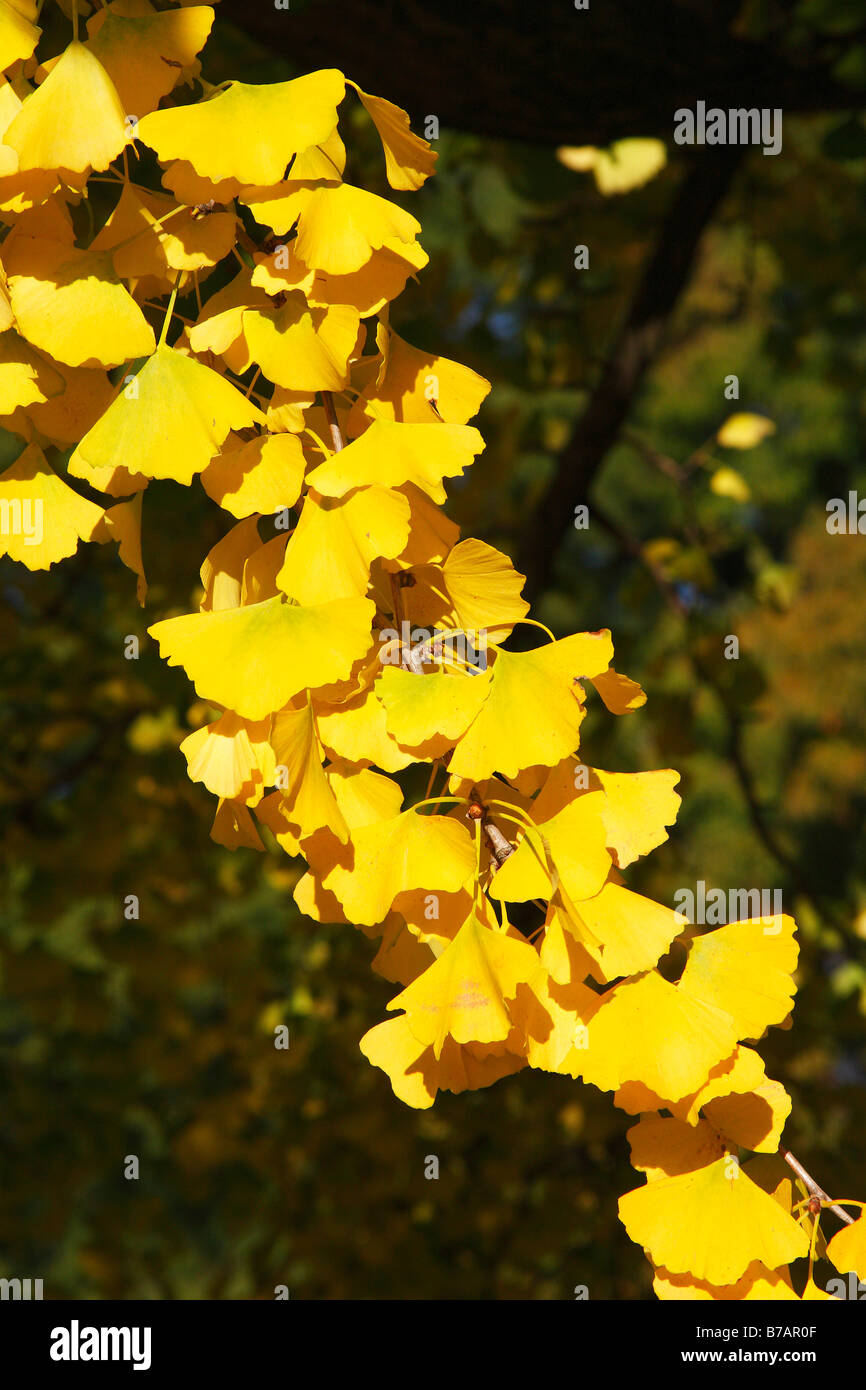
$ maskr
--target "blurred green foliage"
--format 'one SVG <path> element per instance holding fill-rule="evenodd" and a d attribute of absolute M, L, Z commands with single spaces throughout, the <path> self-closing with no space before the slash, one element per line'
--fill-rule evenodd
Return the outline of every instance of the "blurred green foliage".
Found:
<path fill-rule="evenodd" d="M 144 615 L 111 547 L 90 547 L 47 575 L 0 567 L 3 682 L 1 809 L 5 819 L 0 978 L 0 1275 L 44 1277 L 46 1295 L 85 1298 L 270 1298 L 279 1283 L 301 1298 L 569 1298 L 584 1283 L 592 1298 L 647 1298 L 651 1272 L 616 1220 L 616 1196 L 636 1184 L 624 1138 L 631 1121 L 603 1095 L 564 1078 L 526 1071 L 480 1093 L 440 1097 L 430 1113 L 407 1111 L 356 1048 L 395 990 L 368 968 L 377 947 L 361 934 L 300 919 L 290 896 L 299 869 L 277 851 L 229 853 L 208 839 L 213 802 L 187 779 L 177 744 L 199 717 L 183 673 L 163 666 L 143 632 L 150 621 L 189 607 L 201 559 L 228 521 L 199 493 L 156 483 L 146 497 L 144 549 L 152 592 Z M 558 631 L 612 627 L 619 666 L 647 687 L 648 706 L 624 720 L 592 714 L 583 743 L 590 763 L 623 771 L 670 765 L 682 770 L 684 805 L 670 842 L 630 873 L 628 882 L 670 904 L 679 886 L 780 887 L 801 924 L 802 968 L 793 1025 L 762 1044 L 768 1068 L 795 1096 L 786 1142 L 832 1193 L 862 1197 L 866 983 L 866 638 L 860 605 L 866 589 L 866 539 L 826 534 L 825 501 L 866 485 L 863 437 L 866 151 L 860 123 L 841 116 L 786 122 L 783 154 L 750 158 L 709 234 L 657 365 L 595 487 L 589 529 L 571 531 L 538 614 Z M 512 552 L 590 390 L 683 169 L 675 159 L 647 186 L 611 199 L 548 152 L 442 131 L 437 178 L 405 202 L 422 222 L 430 266 L 396 303 L 391 322 L 412 344 L 459 358 L 494 383 L 479 421 L 488 449 L 452 494 L 450 510 L 465 530 Z M 220 30 L 208 48 L 210 76 L 267 80 L 292 73 L 230 30 Z M 720 448 L 713 435 L 732 410 L 754 410 L 774 420 L 777 432 L 749 453 Z M 356 108 L 347 178 L 387 193 L 376 135 Z M 742 501 L 715 494 L 709 482 L 723 464 L 743 478 Z M 141 660 L 123 660 L 125 635 L 141 636 Z M 590 269 L 573 270 L 574 245 L 590 246 Z M 123 1179 L 125 1155 L 140 1156 L 140 1180 Z M 832 34 L 827 3 L 803 7 Z M 739 636 L 740 661 L 723 658 L 725 635 Z M 425 1155 L 440 1157 L 440 1180 L 424 1180 Z M 276 1024 L 290 1027 L 289 1051 L 273 1048 Z M 124 919 L 126 895 L 140 897 L 140 920 Z M 730 372 L 741 381 L 736 405 L 722 394 Z M 21 441 L 4 437 L 4 458 L 14 458 Z"/>

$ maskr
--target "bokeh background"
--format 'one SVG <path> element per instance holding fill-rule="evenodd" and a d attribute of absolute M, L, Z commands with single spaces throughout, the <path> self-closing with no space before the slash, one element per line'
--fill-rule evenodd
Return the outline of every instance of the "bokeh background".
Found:
<path fill-rule="evenodd" d="M 365 87 L 440 120 L 438 174 L 416 195 L 396 195 L 421 220 L 431 264 L 395 304 L 391 322 L 413 344 L 468 363 L 494 384 L 479 420 L 488 448 L 448 503 L 464 530 L 514 554 L 529 575 L 538 615 L 558 632 L 611 627 L 620 668 L 645 685 L 649 703 L 629 719 L 593 715 L 584 736 L 589 762 L 607 769 L 679 768 L 684 801 L 677 828 L 628 882 L 667 903 L 684 886 L 780 888 L 800 927 L 801 967 L 793 1026 L 763 1041 L 767 1070 L 794 1094 L 786 1142 L 834 1195 L 865 1197 L 866 815 L 866 537 L 827 534 L 826 500 L 866 486 L 863 426 L 866 164 L 864 15 L 859 0 L 619 5 L 614 32 L 586 13 L 532 18 L 526 5 L 292 3 L 290 12 L 224 3 L 204 60 L 209 77 L 264 81 L 338 64 Z M 395 989 L 369 969 L 377 945 L 359 932 L 301 919 L 290 895 L 300 870 L 279 851 L 232 853 L 209 840 L 213 800 L 187 781 L 178 743 L 201 717 L 183 673 L 163 666 L 144 629 L 171 610 L 188 610 L 201 558 L 228 526 L 204 494 L 157 482 L 149 489 L 143 541 L 151 593 L 144 614 L 113 547 L 90 547 L 44 575 L 0 561 L 2 895 L 0 941 L 0 1275 L 44 1278 L 46 1298 L 270 1298 L 281 1283 L 297 1298 L 563 1299 L 584 1283 L 592 1298 L 650 1298 L 650 1267 L 616 1221 L 616 1196 L 636 1184 L 624 1136 L 631 1122 L 606 1096 L 566 1078 L 526 1071 L 479 1093 L 440 1096 L 431 1112 L 408 1111 L 357 1049 Z M 672 109 L 696 100 L 784 107 L 783 153 L 682 150 L 672 144 Z M 668 160 L 651 179 L 620 195 L 601 192 L 594 174 L 564 167 L 556 148 L 661 136 Z M 376 136 L 355 102 L 347 134 L 350 180 L 389 195 Z M 776 431 L 748 452 L 722 447 L 714 435 L 735 409 L 766 415 Z M 143 638 L 139 662 L 122 659 L 127 633 Z M 272 1047 L 278 1022 L 290 1026 L 289 1052 Z M 126 1154 L 140 1156 L 140 1180 L 123 1179 Z M 125 895 L 140 896 L 140 920 L 124 920 Z M 739 636 L 740 660 L 724 660 L 725 635 Z M 439 1155 L 440 1180 L 424 1180 L 426 1155 Z M 571 524 L 578 503 L 591 506 L 588 530 Z M 739 376 L 740 400 L 724 400 L 724 378 Z M 574 270 L 575 245 L 589 246 L 589 269 Z M 12 460 L 22 441 L 2 435 L 2 459 Z"/>

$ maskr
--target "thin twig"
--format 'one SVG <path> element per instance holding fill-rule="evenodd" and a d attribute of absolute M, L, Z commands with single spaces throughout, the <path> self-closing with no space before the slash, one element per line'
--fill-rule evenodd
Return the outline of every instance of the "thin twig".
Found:
<path fill-rule="evenodd" d="M 828 1204 L 828 1208 L 840 1219 L 847 1224 L 854 1224 L 854 1218 L 843 1209 L 832 1202 L 828 1195 L 803 1167 L 790 1150 L 780 1147 L 779 1154 L 788 1164 L 804 1183 L 811 1196 L 819 1199 L 822 1203 Z"/>
<path fill-rule="evenodd" d="M 332 393 L 328 391 L 321 392 L 325 415 L 329 426 L 334 450 L 339 451 L 343 449 L 344 442 L 334 406 Z"/>

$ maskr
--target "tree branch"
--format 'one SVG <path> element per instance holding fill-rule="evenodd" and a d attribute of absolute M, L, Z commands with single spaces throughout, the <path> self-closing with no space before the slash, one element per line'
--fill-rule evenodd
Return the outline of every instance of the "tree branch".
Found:
<path fill-rule="evenodd" d="M 607 453 L 617 440 L 633 406 L 644 377 L 656 358 L 667 322 L 687 282 L 700 238 L 724 197 L 744 152 L 735 145 L 697 154 L 672 203 L 625 320 L 587 406 L 560 458 L 555 475 L 524 535 L 516 565 L 527 577 L 526 593 L 531 602 L 547 585 L 558 549 L 572 525 L 576 505 L 587 504 L 589 491 Z"/>

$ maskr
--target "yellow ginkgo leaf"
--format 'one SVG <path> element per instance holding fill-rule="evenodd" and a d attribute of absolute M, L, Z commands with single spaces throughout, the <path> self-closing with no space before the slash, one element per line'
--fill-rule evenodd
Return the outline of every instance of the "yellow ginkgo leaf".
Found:
<path fill-rule="evenodd" d="M 388 731 L 401 745 L 414 751 L 425 750 L 427 745 L 434 741 L 439 756 L 460 737 L 476 714 L 488 692 L 489 674 L 483 673 L 473 676 L 443 671 L 420 674 L 388 664 L 376 682 L 375 691 L 385 710 L 385 720 Z"/>
<path fill-rule="evenodd" d="M 103 509 L 78 495 L 52 470 L 39 446 L 31 443 L 12 465 L 0 473 L 0 552 L 23 564 L 30 570 L 46 569 L 75 552 L 80 540 L 91 540 L 103 519 Z"/>
<path fill-rule="evenodd" d="M 496 874 L 489 890 L 491 897 L 501 900 L 519 902 L 538 897 L 548 899 L 559 890 L 562 894 L 570 924 L 573 917 L 573 905 L 598 894 L 609 874 L 611 862 L 605 846 L 604 824 L 601 816 L 602 796 L 597 792 L 578 797 L 553 816 L 525 835 L 514 854 L 507 859 Z M 572 923 L 571 929 L 585 945 L 591 933 L 586 927 L 581 937 Z"/>
<path fill-rule="evenodd" d="M 495 628 L 499 641 L 510 634 L 513 624 L 526 615 L 530 606 L 520 595 L 526 578 L 515 569 L 508 556 L 479 540 L 466 538 L 454 547 L 441 567 L 417 569 L 414 574 L 415 583 L 408 597 L 410 615 L 414 622 L 430 627 L 444 624 L 476 635 Z"/>
<path fill-rule="evenodd" d="M 271 301 L 265 293 L 252 285 L 249 269 L 244 268 L 235 278 L 208 299 L 197 323 L 188 329 L 189 345 L 195 353 L 211 352 L 223 357 L 228 367 L 237 374 L 243 374 L 251 364 L 252 357 L 243 332 L 243 316 L 246 309 L 270 309 Z"/>
<path fill-rule="evenodd" d="M 389 773 L 404 769 L 417 760 L 412 752 L 402 748 L 387 730 L 385 710 L 377 698 L 371 684 L 338 706 L 317 703 L 320 737 L 331 755 L 353 762 L 369 762 Z"/>
<path fill-rule="evenodd" d="M 273 784 L 275 757 L 269 742 L 271 720 L 267 718 L 255 723 L 245 720 L 228 710 L 213 723 L 196 730 L 186 738 L 180 746 L 188 765 L 188 775 L 193 782 L 201 782 L 215 795 L 223 799 L 253 802 L 261 798 L 264 787 Z"/>
<path fill-rule="evenodd" d="M 707 1121 L 701 1119 L 693 1126 L 681 1120 L 656 1114 L 644 1114 L 636 1126 L 628 1130 L 627 1137 L 630 1146 L 632 1167 L 645 1174 L 648 1182 L 695 1171 L 718 1160 L 726 1152 L 723 1140 Z"/>
<path fill-rule="evenodd" d="M 713 1285 L 690 1274 L 675 1275 L 665 1269 L 657 1269 L 653 1284 L 653 1289 L 658 1299 L 664 1301 L 796 1301 L 797 1297 L 790 1283 L 790 1277 L 785 1269 L 771 1271 L 759 1261 L 753 1261 L 735 1284 L 722 1286 Z"/>
<path fill-rule="evenodd" d="M 315 717 L 309 702 L 305 700 L 298 708 L 285 709 L 274 717 L 271 743 L 276 764 L 277 784 L 283 792 L 281 809 L 292 824 L 297 826 L 301 840 L 326 827 L 343 845 L 348 842 L 350 832 L 322 763 L 323 757 L 317 734 Z"/>
<path fill-rule="evenodd" d="M 211 838 L 217 843 L 233 851 L 239 848 L 250 848 L 261 852 L 265 849 L 248 808 L 243 802 L 232 800 L 223 800 L 219 802 L 210 834 Z"/>
<path fill-rule="evenodd" d="M 362 318 L 379 312 L 402 292 L 408 279 L 426 266 L 429 258 L 419 243 L 402 241 L 395 237 L 388 237 L 380 248 L 373 250 L 369 258 L 358 270 L 342 275 L 321 270 L 308 271 L 311 281 L 300 284 L 311 305 L 351 305 Z M 298 272 L 306 269 L 300 257 L 295 256 Z"/>
<path fill-rule="evenodd" d="M 222 507 L 238 518 L 259 514 L 269 514 L 294 505 L 300 495 L 305 465 L 301 444 L 295 436 L 288 434 L 262 434 L 236 448 L 229 449 L 215 456 L 202 472 L 201 483 L 208 495 Z"/>
<path fill-rule="evenodd" d="M 102 539 L 102 529 L 108 539 L 118 542 L 118 556 L 122 563 L 137 576 L 136 595 L 139 606 L 144 607 L 148 588 L 143 560 L 141 538 L 143 493 L 139 491 L 137 495 L 106 510 L 100 531 L 95 534 L 94 539 Z"/>
<path fill-rule="evenodd" d="M 777 1153 L 782 1131 L 792 1107 L 791 1098 L 780 1083 L 766 1079 L 749 1092 L 728 1095 L 702 1103 L 703 1112 L 714 1127 L 732 1145 L 738 1145 L 756 1152 Z"/>
<path fill-rule="evenodd" d="M 378 951 L 371 963 L 371 970 L 392 984 L 406 985 L 419 976 L 432 963 L 434 956 L 430 946 L 421 942 L 409 929 L 399 914 L 393 912 L 388 914 L 384 922 L 375 927 L 362 928 L 365 935 L 380 938 Z"/>
<path fill-rule="evenodd" d="M 611 668 L 592 679 L 592 683 L 608 710 L 612 713 L 619 715 L 632 712 L 646 703 L 646 695 L 638 683 L 625 676 Z"/>
<path fill-rule="evenodd" d="M 109 76 L 127 113 L 139 118 L 154 109 L 162 98 L 171 91 L 207 40 L 214 18 L 214 10 L 209 6 L 193 4 L 177 10 L 158 12 L 145 0 L 114 0 L 109 5 L 96 11 L 87 22 L 88 36 L 87 48 L 97 57 Z"/>
<path fill-rule="evenodd" d="M 60 372 L 13 330 L 7 330 L 0 338 L 0 415 L 7 416 L 18 408 L 26 408 L 60 394 L 64 387 L 64 379 Z"/>
<path fill-rule="evenodd" d="M 249 606 L 180 616 L 159 622 L 148 631 L 160 644 L 162 656 L 172 665 L 182 665 L 201 698 L 222 705 L 248 719 L 258 720 L 286 705 L 300 691 L 344 678 L 369 646 L 373 605 L 365 599 L 350 599 L 304 608 L 291 605 L 278 596 Z"/>
<path fill-rule="evenodd" d="M 349 431 L 354 437 L 376 418 L 388 419 L 405 423 L 435 423 L 437 419 L 450 424 L 465 424 L 476 415 L 490 388 L 490 383 L 469 368 L 443 357 L 416 349 L 391 330 L 382 335 L 385 371 L 381 380 L 374 378 L 366 389 L 361 392 L 349 416 Z"/>
<path fill-rule="evenodd" d="M 384 919 L 396 896 L 421 884 L 430 891 L 456 892 L 473 871 L 475 858 L 472 840 L 466 827 L 445 816 L 426 817 L 410 809 L 389 820 L 368 824 L 353 831 L 354 858 L 351 869 L 337 862 L 322 875 L 324 886 L 334 892 L 341 903 L 348 919 L 361 925 L 373 925 Z"/>
<path fill-rule="evenodd" d="M 607 844 L 614 854 L 618 866 L 622 869 L 667 840 L 667 827 L 674 823 L 682 800 L 673 789 L 679 780 L 679 772 L 669 769 L 638 773 L 611 773 L 593 769 L 605 794 L 603 815 L 608 835 Z"/>
<path fill-rule="evenodd" d="M 801 1226 L 747 1176 L 731 1154 L 693 1171 L 651 1182 L 622 1196 L 618 1211 L 631 1239 L 648 1251 L 652 1261 L 675 1274 L 689 1273 L 714 1285 L 732 1285 L 756 1259 L 772 1270 L 808 1254 L 809 1240 Z"/>
<path fill-rule="evenodd" d="M 607 882 L 596 895 L 579 901 L 573 897 L 564 916 L 569 928 L 584 947 L 593 962 L 593 975 L 601 983 L 610 982 L 622 976 L 637 974 L 654 966 L 682 929 L 682 921 L 676 911 L 612 882 Z"/>
<path fill-rule="evenodd" d="M 412 511 L 412 522 L 410 536 L 405 549 L 398 558 L 399 568 L 408 569 L 421 565 L 442 563 L 459 539 L 459 529 L 440 507 L 435 506 L 427 494 L 413 484 L 402 485 L 401 489 L 410 500 Z"/>
<path fill-rule="evenodd" d="M 766 1080 L 763 1062 L 759 1054 L 750 1048 L 738 1045 L 731 1057 L 726 1059 L 712 1070 L 706 1083 L 692 1096 L 686 1097 L 671 1107 L 673 1114 L 691 1124 L 696 1124 L 701 1109 L 720 1097 L 751 1092 L 764 1084 Z M 658 1104 L 644 1105 L 641 1109 L 660 1108 L 665 1103 L 657 1097 Z"/>
<path fill-rule="evenodd" d="M 693 940 L 678 989 L 718 1009 L 724 1009 L 737 1020 L 737 1039 L 759 1038 L 769 1026 L 782 1023 L 790 1012 L 795 988 L 793 973 L 797 965 L 798 949 L 794 936 L 796 925 L 791 916 L 782 915 L 733 923 L 713 930 Z"/>
<path fill-rule="evenodd" d="M 583 1061 L 583 1078 L 604 1090 L 617 1090 L 628 1081 L 640 1081 L 659 1096 L 674 1102 L 695 1091 L 706 1081 L 711 1069 L 732 1052 L 737 1039 L 737 1026 L 732 1017 L 713 1004 L 697 1000 L 662 978 L 657 972 L 653 971 L 618 985 L 607 993 L 589 1029 L 589 1045 Z"/>
<path fill-rule="evenodd" d="M 409 1028 L 404 1014 L 369 1029 L 361 1040 L 360 1049 L 370 1062 L 388 1074 L 395 1095 L 411 1108 L 426 1109 L 432 1105 L 439 1090 L 457 1092 L 480 1089 L 526 1066 L 525 1058 L 509 1053 L 503 1044 L 484 1045 L 472 1043 L 461 1045 L 447 1037 L 437 1060 L 433 1048 L 418 1042 Z"/>
<path fill-rule="evenodd" d="M 737 412 L 729 417 L 719 429 L 716 436 L 718 443 L 724 447 L 747 450 L 755 447 L 777 431 L 775 423 L 767 417 L 749 412 Z"/>
<path fill-rule="evenodd" d="M 827 1245 L 827 1256 L 841 1273 L 855 1272 L 860 1280 L 866 1282 L 866 1218 L 861 1214 L 858 1219 L 851 1224 L 845 1226 L 834 1235 Z"/>
<path fill-rule="evenodd" d="M 569 169 L 582 172 L 592 170 L 599 191 L 604 195 L 621 194 L 641 186 L 657 175 L 666 166 L 667 156 L 665 143 L 655 138 L 628 138 L 614 142 L 608 148 L 586 147 L 560 147 L 556 152 L 558 160 Z"/>
<path fill-rule="evenodd" d="M 750 500 L 751 492 L 747 482 L 739 472 L 729 467 L 722 467 L 715 471 L 710 480 L 710 489 L 715 495 L 727 498 L 731 500 L 744 503 Z"/>
<path fill-rule="evenodd" d="M 458 744 L 449 766 L 453 776 L 484 781 L 496 771 L 510 778 L 529 766 L 554 766 L 576 749 L 584 711 L 580 699 L 579 678 L 595 676 L 609 665 L 613 652 L 609 632 L 594 634 L 576 634 L 530 651 L 514 653 L 499 650 L 494 659 L 488 697 L 475 720 Z M 369 439 L 373 432 L 371 428 L 359 443 Z"/>
<path fill-rule="evenodd" d="M 434 171 L 438 155 L 431 148 L 428 142 L 411 132 L 408 114 L 390 101 L 365 93 L 355 83 L 351 83 L 377 128 L 385 152 L 387 178 L 391 187 L 398 190 L 417 190 Z"/>
<path fill-rule="evenodd" d="M 30 20 L 36 16 L 36 8 L 17 3 L 13 0 L 0 0 L 0 70 L 4 71 L 17 61 L 28 59 L 32 55 L 42 31 Z"/>
<path fill-rule="evenodd" d="M 358 312 L 350 306 L 340 305 L 324 309 L 310 309 L 301 294 L 292 294 L 281 307 L 273 310 L 247 309 L 242 314 L 242 328 L 252 359 L 259 364 L 266 377 L 277 384 L 299 391 L 341 390 L 346 383 L 349 357 L 357 341 L 359 322 Z"/>
<path fill-rule="evenodd" d="M 240 606 L 244 566 L 248 558 L 263 545 L 258 533 L 256 517 L 250 517 L 238 523 L 211 549 L 201 567 L 200 576 L 204 594 L 200 605 L 201 611 L 222 611 Z"/>
<path fill-rule="evenodd" d="M 178 212 L 175 200 L 160 194 L 137 190 L 125 183 L 117 204 L 91 245 L 91 250 L 110 251 L 115 273 L 122 279 L 147 281 L 148 276 L 154 277 L 156 293 L 164 293 L 175 285 L 177 271 L 208 270 L 225 257 L 234 244 L 236 227 L 233 213 L 215 211 L 206 217 L 197 217 L 193 208 Z"/>
<path fill-rule="evenodd" d="M 116 275 L 110 253 L 77 249 L 64 243 L 34 238 L 20 238 L 4 254 L 11 302 L 21 334 L 59 361 L 74 366 L 111 366 L 152 353 L 155 346 L 154 334 L 143 313 Z"/>
<path fill-rule="evenodd" d="M 435 1058 L 440 1057 L 447 1036 L 459 1043 L 498 1043 L 507 1038 L 514 1024 L 511 1011 L 520 988 L 533 992 L 545 974 L 536 952 L 530 945 L 484 926 L 473 911 L 454 939 L 438 959 L 404 991 L 388 1004 L 389 1010 L 404 1009 L 410 1033 L 420 1042 L 433 1048 Z"/>
<path fill-rule="evenodd" d="M 321 464 L 309 474 L 308 482 L 323 495 L 341 497 L 356 487 L 374 484 L 392 488 L 411 482 L 428 494 L 434 502 L 442 503 L 446 500 L 443 479 L 461 474 L 484 448 L 484 442 L 479 432 L 472 426 L 401 424 L 379 419 L 359 438 Z"/>
<path fill-rule="evenodd" d="M 329 599 L 365 595 L 369 586 L 371 564 L 376 557 L 394 557 L 404 549 L 409 535 L 410 505 L 403 493 L 383 488 L 372 487 L 357 490 L 340 499 L 322 498 L 311 487 L 305 495 L 299 522 L 287 545 L 284 564 L 276 580 L 281 590 L 301 603 L 319 603 Z"/>
<path fill-rule="evenodd" d="M 106 169 L 126 145 L 127 137 L 126 113 L 111 80 L 100 62 L 83 43 L 75 41 L 69 44 L 41 86 L 26 98 L 20 111 L 5 132 L 3 142 L 17 152 L 20 170 L 64 170 L 72 173 Z"/>
<path fill-rule="evenodd" d="M 41 435 L 62 450 L 77 443 L 109 406 L 114 395 L 114 388 L 107 373 L 99 369 L 78 368 L 52 362 L 62 377 L 65 386 L 60 393 L 30 406 L 28 416 Z M 128 485 L 122 495 L 128 495 L 137 488 Z M 99 491 L 111 491 L 110 487 L 99 485 Z M 146 486 L 146 480 L 141 480 L 140 486 Z"/>
<path fill-rule="evenodd" d="M 220 449 L 230 431 L 264 423 L 264 415 L 229 382 L 208 367 L 161 343 L 134 379 L 124 389 L 77 447 L 73 458 L 82 469 L 110 467 L 120 461 L 130 470 L 151 478 L 170 478 L 188 485 L 195 474 L 203 470 Z"/>
<path fill-rule="evenodd" d="M 281 235 L 298 222 L 293 250 L 308 269 L 343 277 L 357 271 L 369 261 L 374 251 L 394 242 L 412 244 L 421 230 L 420 224 L 407 212 L 378 195 L 342 182 L 323 185 L 291 182 L 280 188 L 244 190 L 240 196 L 257 219 Z"/>
<path fill-rule="evenodd" d="M 285 82 L 261 85 L 230 82 L 225 89 L 197 104 L 151 112 L 138 123 L 137 136 L 153 149 L 162 162 L 178 159 L 188 161 L 200 175 L 215 182 L 231 177 L 249 185 L 273 185 L 282 179 L 293 155 L 329 138 L 337 123 L 337 108 L 345 94 L 345 77 L 335 69 L 325 69 Z"/>

